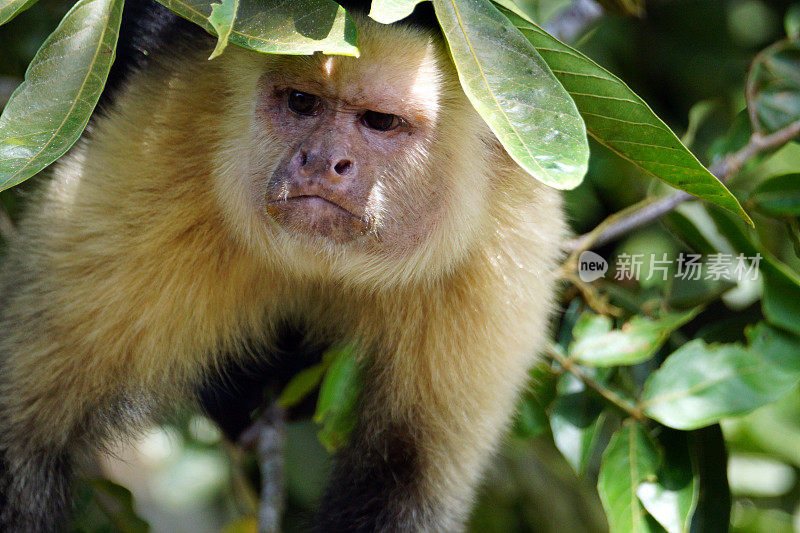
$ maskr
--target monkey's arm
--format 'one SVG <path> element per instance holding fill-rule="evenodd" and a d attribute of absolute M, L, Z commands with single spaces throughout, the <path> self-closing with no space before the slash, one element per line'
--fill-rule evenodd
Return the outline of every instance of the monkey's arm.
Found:
<path fill-rule="evenodd" d="M 526 382 L 526 371 L 546 335 L 546 304 L 550 299 L 549 275 L 527 279 L 520 289 L 513 278 L 473 272 L 454 285 L 432 291 L 423 299 L 400 299 L 382 311 L 394 328 L 390 341 L 376 344 L 367 360 L 360 421 L 338 463 L 318 516 L 317 531 L 459 531 L 469 509 L 474 486 L 512 413 L 519 389 Z"/>

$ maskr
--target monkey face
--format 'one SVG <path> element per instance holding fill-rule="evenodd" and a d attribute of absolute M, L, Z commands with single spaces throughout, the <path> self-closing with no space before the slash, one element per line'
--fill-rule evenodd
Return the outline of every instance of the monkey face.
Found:
<path fill-rule="evenodd" d="M 362 237 L 379 240 L 385 232 L 382 221 L 389 210 L 396 217 L 401 205 L 386 205 L 383 193 L 398 180 L 411 186 L 426 164 L 419 156 L 426 153 L 435 119 L 436 94 L 427 94 L 428 101 L 414 102 L 414 82 L 387 83 L 387 79 L 377 83 L 363 72 L 359 60 L 320 56 L 315 58 L 286 58 L 263 75 L 259 83 L 255 124 L 264 128 L 282 153 L 266 179 L 263 202 L 266 213 L 289 233 L 321 238 L 337 244 L 350 243 Z M 414 168 L 414 154 L 419 165 Z"/>
<path fill-rule="evenodd" d="M 446 268 L 463 256 L 486 217 L 487 196 L 492 187 L 491 181 L 497 174 L 489 148 L 494 136 L 467 100 L 443 44 L 434 36 L 407 28 L 386 26 L 364 19 L 359 21 L 359 58 L 327 55 L 288 56 L 256 54 L 234 49 L 221 56 L 222 75 L 231 81 L 221 148 L 216 155 L 218 171 L 216 185 L 229 219 L 234 221 L 236 234 L 268 254 L 279 245 L 281 259 L 310 267 L 323 263 L 363 279 L 372 274 L 389 275 Z"/>

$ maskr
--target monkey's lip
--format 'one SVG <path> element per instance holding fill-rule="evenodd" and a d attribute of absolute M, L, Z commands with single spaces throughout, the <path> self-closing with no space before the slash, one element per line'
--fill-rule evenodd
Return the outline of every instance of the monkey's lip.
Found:
<path fill-rule="evenodd" d="M 324 196 L 317 194 L 297 194 L 297 195 L 286 197 L 288 198 L 273 201 L 269 204 L 278 204 L 282 202 L 294 202 L 307 204 L 311 207 L 318 206 L 327 206 L 336 208 L 339 211 L 349 216 L 360 220 L 360 217 L 355 214 L 340 204 Z"/>

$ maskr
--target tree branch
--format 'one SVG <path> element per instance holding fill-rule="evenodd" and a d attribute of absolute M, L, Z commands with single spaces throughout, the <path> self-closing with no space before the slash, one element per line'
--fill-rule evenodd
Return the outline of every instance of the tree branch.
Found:
<path fill-rule="evenodd" d="M 259 533 L 278 533 L 284 508 L 284 459 L 283 455 L 285 439 L 285 410 L 273 400 L 264 410 L 259 418 L 242 434 L 240 441 L 242 445 L 255 451 L 259 463 L 261 482 L 261 488 L 258 515 Z"/>
<path fill-rule="evenodd" d="M 610 403 L 641 422 L 646 419 L 641 409 L 612 390 L 604 386 L 585 374 L 583 370 L 571 359 L 563 355 L 558 349 L 551 345 L 548 345 L 545 355 L 558 363 L 562 368 L 570 373 L 580 380 L 584 385 L 597 393 Z"/>
<path fill-rule="evenodd" d="M 603 245 L 635 229 L 646 225 L 674 209 L 683 202 L 694 197 L 683 191 L 678 191 L 668 196 L 656 199 L 646 199 L 618 213 L 611 215 L 592 231 L 568 241 L 565 249 L 572 255 L 594 247 Z M 777 148 L 787 143 L 800 134 L 800 121 L 796 121 L 785 128 L 766 136 L 756 133 L 752 135 L 747 145 L 710 167 L 709 171 L 724 183 L 732 176 L 739 172 L 746 162 L 755 156 L 771 149 Z"/>

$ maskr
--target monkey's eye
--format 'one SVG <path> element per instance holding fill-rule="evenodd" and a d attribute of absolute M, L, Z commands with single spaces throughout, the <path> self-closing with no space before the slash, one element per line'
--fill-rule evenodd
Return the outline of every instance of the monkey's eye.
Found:
<path fill-rule="evenodd" d="M 298 114 L 307 116 L 316 115 L 319 111 L 321 104 L 320 98 L 314 95 L 296 90 L 292 90 L 289 94 L 288 101 L 288 105 L 291 110 Z"/>
<path fill-rule="evenodd" d="M 401 120 L 398 116 L 391 114 L 381 113 L 373 111 L 366 111 L 361 118 L 361 122 L 368 128 L 379 131 L 388 131 L 394 129 L 400 125 Z"/>

